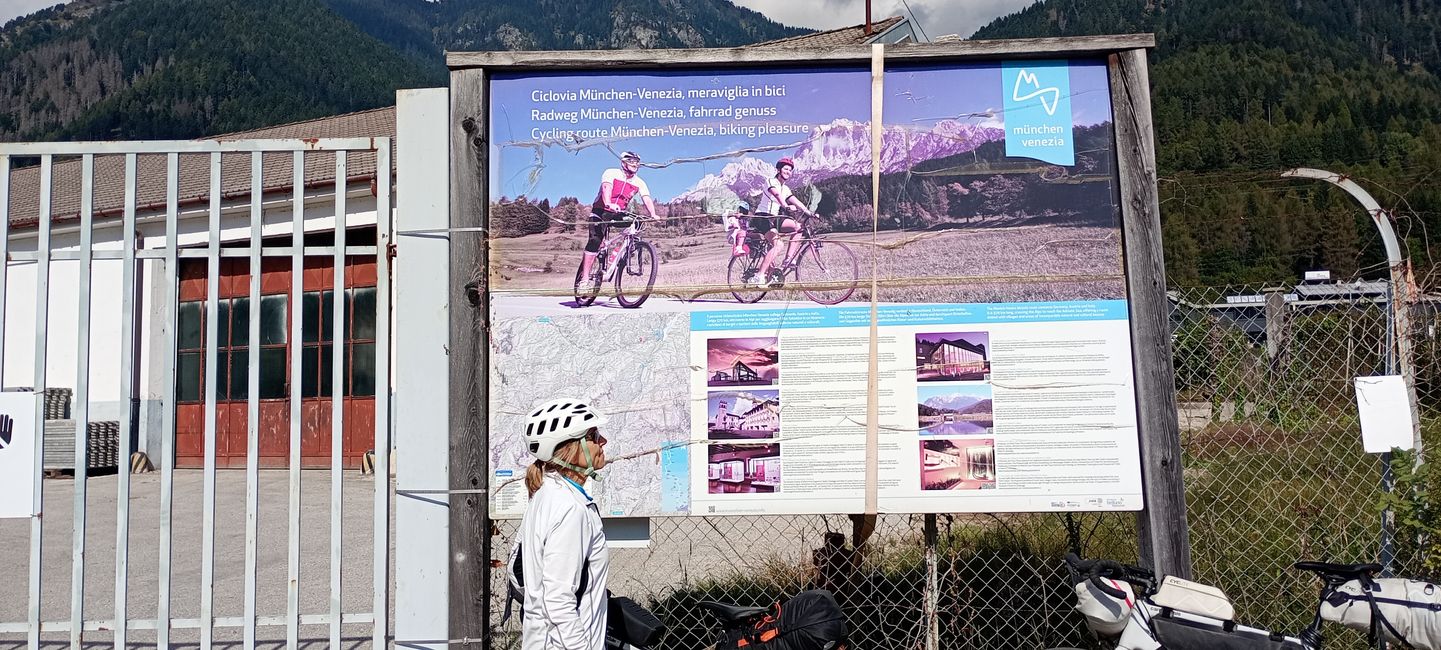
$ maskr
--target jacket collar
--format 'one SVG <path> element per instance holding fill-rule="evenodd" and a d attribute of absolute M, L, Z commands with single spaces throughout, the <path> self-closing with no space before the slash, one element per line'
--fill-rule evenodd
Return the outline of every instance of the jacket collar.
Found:
<path fill-rule="evenodd" d="M 565 492 L 573 497 L 579 504 L 584 506 L 593 504 L 593 499 L 581 486 L 569 479 L 557 473 L 550 473 L 546 476 L 557 483 Z"/>

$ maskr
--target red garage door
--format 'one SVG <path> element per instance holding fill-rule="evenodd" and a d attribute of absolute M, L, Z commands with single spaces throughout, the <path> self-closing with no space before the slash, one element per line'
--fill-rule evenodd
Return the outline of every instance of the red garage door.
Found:
<path fill-rule="evenodd" d="M 306 257 L 303 273 L 303 303 L 298 310 L 291 303 L 291 259 L 270 257 L 261 263 L 259 422 L 256 428 L 248 422 L 249 320 L 252 309 L 248 258 L 221 259 L 217 316 L 216 456 L 218 467 L 245 467 L 248 435 L 258 435 L 259 463 L 261 467 L 285 467 L 290 453 L 290 396 L 292 381 L 301 382 L 301 462 L 303 467 L 330 467 L 332 428 L 333 309 L 336 296 L 333 257 Z M 376 266 L 374 256 L 350 256 L 346 263 L 343 294 L 344 378 L 342 454 L 346 468 L 358 467 L 363 454 L 373 446 L 375 385 Z M 180 300 L 177 339 L 177 380 L 176 467 L 202 467 L 204 462 L 205 386 L 210 361 L 206 357 L 207 260 L 184 259 L 180 268 Z M 292 319 L 303 316 L 301 341 L 290 340 Z M 373 244 L 373 230 L 367 243 L 362 233 L 347 234 L 348 245 Z M 301 354 L 302 377 L 290 377 L 291 358 Z M 288 246 L 288 241 L 266 241 L 267 246 Z M 329 245 L 310 240 L 307 245 Z"/>

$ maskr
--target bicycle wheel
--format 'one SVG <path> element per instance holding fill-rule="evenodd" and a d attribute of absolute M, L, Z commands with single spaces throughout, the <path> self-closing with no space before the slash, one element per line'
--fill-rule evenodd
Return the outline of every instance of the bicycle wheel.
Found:
<path fill-rule="evenodd" d="M 592 265 L 592 280 L 582 282 L 583 261 L 577 268 L 574 289 L 574 296 L 577 306 L 582 307 L 590 306 L 595 300 L 599 291 L 599 283 L 593 280 L 601 277 L 604 267 L 604 262 L 599 254 Z"/>
<path fill-rule="evenodd" d="M 844 301 L 851 296 L 857 287 L 858 267 L 856 255 L 847 246 L 838 242 L 811 240 L 797 262 L 796 277 L 804 294 L 814 302 L 825 305 L 833 305 Z"/>
<path fill-rule="evenodd" d="M 749 304 L 760 301 L 767 294 L 766 290 L 750 286 L 750 281 L 758 272 L 759 259 L 755 257 L 742 255 L 732 257 L 727 267 L 727 281 L 733 295 L 738 302 Z"/>
<path fill-rule="evenodd" d="M 615 288 L 617 301 L 625 308 L 636 308 L 642 305 L 650 295 L 656 279 L 658 262 L 655 246 L 647 241 L 635 240 L 630 246 L 628 251 L 617 261 Z"/>

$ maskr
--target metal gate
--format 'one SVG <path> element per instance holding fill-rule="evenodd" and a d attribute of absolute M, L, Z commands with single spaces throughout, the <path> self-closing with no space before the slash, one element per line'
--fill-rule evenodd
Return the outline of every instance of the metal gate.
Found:
<path fill-rule="evenodd" d="M 33 512 L 51 515 L 0 521 L 0 642 L 57 645 L 155 643 L 159 646 L 267 641 L 385 646 L 388 635 L 391 521 L 390 459 L 391 333 L 391 146 L 389 138 L 0 144 L 0 300 L 0 352 L 5 390 L 35 391 L 36 425 Z M 199 469 L 176 469 L 177 435 L 201 434 Z M 244 445 L 244 470 L 217 470 L 217 447 L 228 439 Z M 374 395 L 368 436 L 349 426 L 357 393 Z M 368 447 L 373 479 L 342 468 L 357 443 Z M 358 263 L 368 269 L 374 313 L 349 278 Z M 182 267 L 202 276 L 182 310 Z M 302 447 L 310 461 L 328 456 L 328 469 L 301 471 Z M 188 433 L 177 428 L 177 413 L 199 420 Z M 278 277 L 289 285 L 261 287 Z M 267 276 L 272 266 L 293 272 Z M 222 435 L 238 422 L 239 436 Z"/>

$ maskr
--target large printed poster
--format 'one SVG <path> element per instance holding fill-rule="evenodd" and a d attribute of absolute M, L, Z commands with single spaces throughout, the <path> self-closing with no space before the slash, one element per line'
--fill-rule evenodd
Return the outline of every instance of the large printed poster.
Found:
<path fill-rule="evenodd" d="M 492 513 L 517 517 L 524 509 L 522 420 L 529 407 L 559 395 L 585 398 L 608 415 L 608 457 L 646 453 L 610 466 L 593 488 L 607 516 L 863 511 L 867 462 L 878 466 L 877 501 L 882 512 L 973 512 L 1140 509 L 1141 483 L 1107 73 L 1102 61 L 1073 60 L 889 67 L 884 73 L 878 171 L 872 165 L 871 70 L 851 68 L 497 74 L 490 84 L 492 387 L 491 421 Z M 877 373 L 878 446 L 866 446 L 872 345 Z"/>

